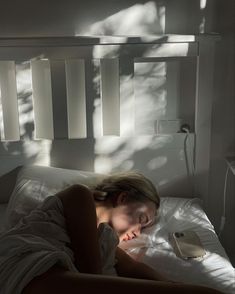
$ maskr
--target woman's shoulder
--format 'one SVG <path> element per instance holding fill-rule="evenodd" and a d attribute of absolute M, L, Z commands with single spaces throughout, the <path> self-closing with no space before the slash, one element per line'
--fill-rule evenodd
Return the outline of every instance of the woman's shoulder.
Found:
<path fill-rule="evenodd" d="M 74 184 L 59 192 L 55 195 L 55 196 L 59 198 L 63 205 L 64 206 L 70 206 L 74 204 L 75 205 L 80 203 L 84 203 L 84 201 L 94 201 L 92 192 L 89 188 L 89 187 L 84 185 L 78 184 Z"/>

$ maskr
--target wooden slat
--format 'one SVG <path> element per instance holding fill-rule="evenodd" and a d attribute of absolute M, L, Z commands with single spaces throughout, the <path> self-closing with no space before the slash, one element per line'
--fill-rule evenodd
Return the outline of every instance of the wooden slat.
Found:
<path fill-rule="evenodd" d="M 16 77 L 15 68 L 15 61 L 0 61 L 0 82 L 1 92 L 2 112 L 3 124 L 4 128 L 3 135 L 3 140 L 12 141 L 17 141 L 20 139 L 19 122 L 18 104 L 17 99 Z"/>
<path fill-rule="evenodd" d="M 52 108 L 52 99 L 51 80 L 51 76 L 50 65 L 49 60 L 35 60 L 31 62 L 32 77 L 33 105 L 34 110 L 35 130 L 35 137 L 38 139 L 42 138 L 49 139 L 53 139 L 54 137 L 53 117 Z"/>
<path fill-rule="evenodd" d="M 126 137 L 130 137 L 135 136 L 136 129 L 135 128 L 135 104 L 134 81 L 134 63 L 132 59 L 126 58 L 122 58 L 124 59 L 120 59 L 120 71 L 127 74 L 122 78 L 122 79 L 120 83 L 120 118 L 120 135 Z"/>
<path fill-rule="evenodd" d="M 101 86 L 102 108 L 103 134 L 104 135 L 115 135 L 120 136 L 120 93 L 119 70 L 119 59 L 101 59 L 100 66 L 101 66 L 100 70 L 101 74 Z"/>
<path fill-rule="evenodd" d="M 195 131 L 196 135 L 195 158 L 195 195 L 200 195 L 204 200 L 205 209 L 207 209 L 209 198 L 209 183 L 210 161 L 211 127 L 212 109 L 213 87 L 213 79 L 214 57 L 214 44 L 211 42 L 203 39 L 200 44 L 200 54 L 197 60 L 197 80 L 196 94 L 195 117 Z"/>
<path fill-rule="evenodd" d="M 67 99 L 68 121 L 68 134 L 69 138 L 83 138 L 87 137 L 86 112 L 86 100 L 85 77 L 85 61 L 82 59 L 74 59 L 72 60 L 66 60 L 65 64 L 66 78 Z"/>
<path fill-rule="evenodd" d="M 64 139 L 68 138 L 68 120 L 67 115 L 66 84 L 65 68 L 65 64 L 64 60 L 50 60 L 51 76 L 52 99 L 53 114 L 54 132 L 54 138 L 57 139 Z"/>

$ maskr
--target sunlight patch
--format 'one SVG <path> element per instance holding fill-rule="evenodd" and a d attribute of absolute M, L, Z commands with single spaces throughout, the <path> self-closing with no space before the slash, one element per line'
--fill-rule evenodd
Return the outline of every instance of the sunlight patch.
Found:
<path fill-rule="evenodd" d="M 94 163 L 94 171 L 98 173 L 110 173 L 112 170 L 112 164 L 111 159 L 106 156 L 97 156 Z"/>
<path fill-rule="evenodd" d="M 199 26 L 199 32 L 201 33 L 205 33 L 205 29 L 206 19 L 204 15 Z"/>
<path fill-rule="evenodd" d="M 164 166 L 167 162 L 167 157 L 165 156 L 159 156 L 159 157 L 151 159 L 148 163 L 147 165 L 150 170 L 155 170 L 160 168 Z"/>
<path fill-rule="evenodd" d="M 0 140 L 3 140 L 4 138 L 4 129 L 3 114 L 2 108 L 1 95 L 1 86 L 0 89 Z"/>
<path fill-rule="evenodd" d="M 82 32 L 83 35 L 138 35 L 159 34 L 163 34 L 165 31 L 165 7 L 162 5 L 157 5 L 154 1 L 150 1 L 144 4 L 136 4 L 126 9 L 124 9 L 108 17 L 101 21 L 94 23 L 90 27 L 86 32 Z M 78 28 L 75 35 L 82 35 Z"/>
<path fill-rule="evenodd" d="M 205 9 L 207 4 L 207 0 L 200 0 L 200 8 L 201 10 Z"/>

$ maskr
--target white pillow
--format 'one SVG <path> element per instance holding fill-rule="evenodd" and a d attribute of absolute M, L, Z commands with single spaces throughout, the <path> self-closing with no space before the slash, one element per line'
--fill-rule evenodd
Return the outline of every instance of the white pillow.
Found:
<path fill-rule="evenodd" d="M 22 217 L 26 215 L 47 197 L 47 196 L 52 195 L 68 186 L 75 184 L 83 184 L 89 186 L 93 185 L 99 181 L 104 175 L 99 174 L 91 172 L 87 172 L 83 171 L 58 168 L 51 167 L 39 166 L 33 165 L 35 166 L 26 166 L 21 169 L 17 177 L 16 184 L 9 201 L 6 212 L 5 223 L 5 227 L 6 229 L 10 228 L 16 224 L 20 219 Z"/>

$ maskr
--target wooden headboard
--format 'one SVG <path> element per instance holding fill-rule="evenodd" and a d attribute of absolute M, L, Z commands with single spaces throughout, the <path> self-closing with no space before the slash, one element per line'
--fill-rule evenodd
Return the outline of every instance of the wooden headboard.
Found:
<path fill-rule="evenodd" d="M 186 196 L 203 198 L 206 206 L 208 190 L 208 178 L 210 166 L 210 150 L 213 72 L 215 41 L 219 40 L 218 35 L 163 35 L 159 36 L 96 36 L 29 38 L 8 38 L 0 39 L 0 70 L 1 102 L 0 115 L 1 131 L 0 156 L 1 160 L 0 175 L 4 174 L 20 164 L 35 164 L 34 157 L 26 158 L 23 148 L 27 142 L 31 142 L 30 150 L 43 139 L 43 151 L 37 152 L 45 156 L 49 140 L 57 143 L 57 157 L 61 158 L 62 150 L 67 146 L 79 142 L 77 151 L 80 155 L 77 165 L 73 165 L 73 159 L 66 161 L 70 148 L 63 155 L 64 159 L 43 160 L 41 164 L 75 168 L 106 172 L 104 166 L 110 164 L 109 171 L 119 169 L 142 168 L 153 179 L 161 174 L 155 183 L 164 185 L 174 179 L 174 174 L 184 165 L 181 152 L 176 162 L 174 156 L 178 153 L 171 154 L 171 165 L 166 169 L 161 169 L 167 159 L 155 152 L 157 158 L 153 158 L 154 150 L 160 150 L 164 144 L 169 144 L 168 149 L 183 148 L 187 134 L 182 131 L 182 126 L 189 126 L 189 144 L 186 148 L 189 152 L 189 161 L 191 172 L 189 176 L 193 181 L 192 187 L 185 192 Z M 112 145 L 117 144 L 118 151 L 124 143 L 122 138 L 130 138 L 124 151 L 107 163 L 106 149 L 110 144 L 109 155 L 114 153 Z M 173 194 L 182 184 L 176 176 L 176 184 L 166 194 Z M 146 156 L 140 152 L 148 145 L 149 149 L 147 156 L 152 156 L 145 168 Z M 30 116 L 24 106 L 30 98 L 32 102 Z M 159 91 L 154 101 L 155 84 L 153 77 L 157 80 Z M 27 92 L 22 87 L 25 78 L 30 80 Z M 175 166 L 176 170 L 168 180 L 167 175 L 171 170 L 170 166 Z M 168 63 L 169 80 L 162 63 Z M 127 149 L 134 145 L 135 153 L 128 154 Z M 162 99 L 167 96 L 174 97 L 174 101 Z M 118 165 L 118 160 L 125 160 L 125 165 Z M 177 84 L 179 74 L 182 88 Z M 141 100 L 141 96 L 146 95 L 146 102 Z M 187 179 L 186 171 L 181 176 Z M 98 160 L 94 163 L 94 156 L 98 156 Z M 176 195 L 182 195 L 181 188 Z M 88 150 L 92 143 L 95 148 Z M 150 83 L 150 67 L 152 76 Z M 194 85 L 190 84 L 193 78 Z M 24 74 L 19 74 L 22 69 Z"/>

